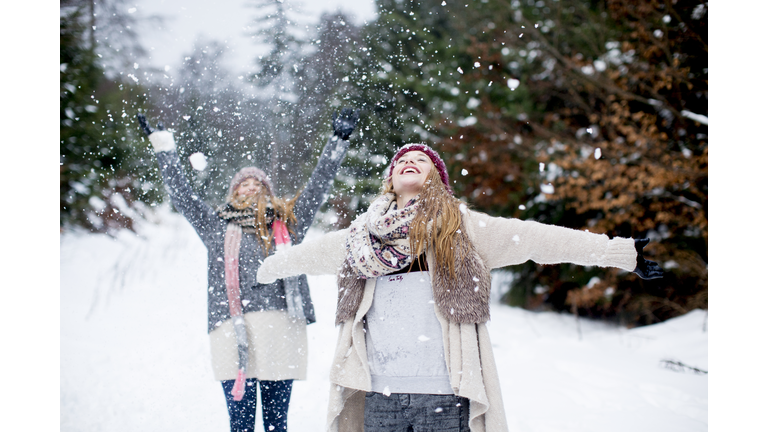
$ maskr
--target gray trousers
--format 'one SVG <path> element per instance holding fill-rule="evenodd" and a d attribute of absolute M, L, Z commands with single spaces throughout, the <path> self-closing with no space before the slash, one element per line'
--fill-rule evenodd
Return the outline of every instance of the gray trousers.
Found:
<path fill-rule="evenodd" d="M 364 419 L 365 432 L 469 432 L 468 420 L 469 416 L 469 402 L 467 398 L 451 395 L 413 394 L 402 394 L 394 393 L 389 396 L 374 392 L 367 392 L 365 400 Z"/>

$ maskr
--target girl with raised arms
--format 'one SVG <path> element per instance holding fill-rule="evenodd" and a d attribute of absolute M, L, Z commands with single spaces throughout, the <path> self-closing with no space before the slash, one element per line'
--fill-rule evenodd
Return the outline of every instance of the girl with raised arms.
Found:
<path fill-rule="evenodd" d="M 350 136 L 358 120 L 359 112 L 346 108 L 333 116 L 334 134 L 330 137 L 305 188 L 291 198 L 281 198 L 274 195 L 271 180 L 261 169 L 251 166 L 240 169 L 232 178 L 226 203 L 215 209 L 206 204 L 192 189 L 182 171 L 173 135 L 159 124 L 157 129 L 151 128 L 143 114 L 138 115 L 139 122 L 155 151 L 161 174 L 174 206 L 191 224 L 208 250 L 208 311 L 207 320 L 214 378 L 221 382 L 226 400 L 232 432 L 252 432 L 256 426 L 257 388 L 261 395 L 263 425 L 266 432 L 287 430 L 287 415 L 293 381 L 306 379 L 308 355 L 306 325 L 315 322 L 315 313 L 305 276 L 283 278 L 264 283 L 257 283 L 256 274 L 261 262 L 268 256 L 302 241 L 328 191 L 348 149 Z"/>

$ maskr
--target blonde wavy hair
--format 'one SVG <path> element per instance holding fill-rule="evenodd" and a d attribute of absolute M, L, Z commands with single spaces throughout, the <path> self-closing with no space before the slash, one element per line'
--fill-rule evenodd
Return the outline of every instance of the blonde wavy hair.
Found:
<path fill-rule="evenodd" d="M 419 193 L 418 200 L 419 210 L 410 225 L 409 234 L 410 246 L 412 257 L 417 257 L 430 248 L 434 251 L 437 266 L 447 266 L 451 277 L 455 277 L 455 265 L 456 259 L 463 260 L 464 256 L 455 257 L 455 253 L 461 249 L 462 256 L 466 252 L 461 248 L 453 248 L 459 240 L 462 217 L 461 205 L 467 205 L 450 194 L 443 183 L 438 170 L 433 166 Z M 395 193 L 391 177 L 388 177 L 383 183 L 381 194 Z"/>
<path fill-rule="evenodd" d="M 268 227 L 268 223 L 266 213 L 270 203 L 275 214 L 275 218 L 283 221 L 291 234 L 295 234 L 292 228 L 298 222 L 293 210 L 296 202 L 302 191 L 300 189 L 295 196 L 287 199 L 269 195 L 263 192 L 250 196 L 242 196 L 238 195 L 236 190 L 233 190 L 228 197 L 228 202 L 235 208 L 239 210 L 244 210 L 248 208 L 253 208 L 255 217 L 256 235 L 262 241 L 266 255 L 269 255 L 272 245 L 274 237 L 273 232 Z"/>

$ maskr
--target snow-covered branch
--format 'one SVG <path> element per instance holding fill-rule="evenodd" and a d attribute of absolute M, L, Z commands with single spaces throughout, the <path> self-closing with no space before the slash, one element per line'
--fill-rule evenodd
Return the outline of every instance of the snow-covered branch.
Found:
<path fill-rule="evenodd" d="M 690 111 L 684 110 L 682 110 L 681 113 L 684 117 L 691 119 L 700 123 L 704 125 L 708 125 L 708 117 L 703 115 L 694 113 Z"/>

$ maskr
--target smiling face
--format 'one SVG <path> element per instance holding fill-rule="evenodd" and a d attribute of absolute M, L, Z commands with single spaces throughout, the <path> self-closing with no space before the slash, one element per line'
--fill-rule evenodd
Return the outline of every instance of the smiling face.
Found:
<path fill-rule="evenodd" d="M 255 196 L 260 193 L 262 189 L 262 185 L 259 181 L 254 178 L 248 178 L 240 183 L 235 191 L 235 197 L 243 198 Z"/>
<path fill-rule="evenodd" d="M 404 154 L 397 161 L 392 171 L 391 179 L 394 191 L 398 195 L 412 195 L 418 194 L 434 165 L 430 158 L 423 152 L 414 150 Z"/>

